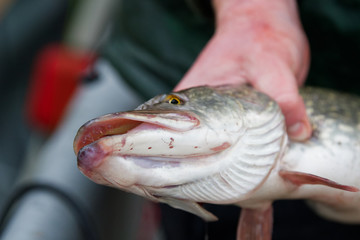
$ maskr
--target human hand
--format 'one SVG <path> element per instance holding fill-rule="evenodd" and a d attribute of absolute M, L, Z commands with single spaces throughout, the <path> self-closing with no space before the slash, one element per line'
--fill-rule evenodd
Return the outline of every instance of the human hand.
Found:
<path fill-rule="evenodd" d="M 292 0 L 278 0 L 274 1 L 262 0 L 213 0 L 213 5 L 216 17 L 216 32 L 199 56 L 191 68 L 177 86 L 176 90 L 202 85 L 215 85 L 249 83 L 259 90 L 267 94 L 278 102 L 284 114 L 289 135 L 293 140 L 303 141 L 311 136 L 311 126 L 307 117 L 303 100 L 298 92 L 298 87 L 304 82 L 309 66 L 309 47 L 298 17 L 296 2 Z"/>

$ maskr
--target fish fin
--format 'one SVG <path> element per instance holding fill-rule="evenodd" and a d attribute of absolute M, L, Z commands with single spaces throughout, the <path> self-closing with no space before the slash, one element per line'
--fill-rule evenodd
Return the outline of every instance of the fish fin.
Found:
<path fill-rule="evenodd" d="M 259 240 L 257 239 L 266 240 L 271 240 L 273 223 L 273 209 L 271 204 L 268 208 L 264 209 L 253 209 L 243 208 L 241 212 L 240 218 L 237 231 L 237 240 L 244 240 L 242 239 L 251 240 Z"/>
<path fill-rule="evenodd" d="M 198 204 L 198 203 L 186 200 L 179 199 L 173 198 L 161 198 L 160 201 L 166 203 L 172 207 L 183 210 L 189 212 L 198 216 L 206 221 L 217 221 L 218 219 L 217 217 Z"/>
<path fill-rule="evenodd" d="M 353 192 L 357 192 L 360 190 L 357 188 L 352 186 L 344 185 L 338 183 L 334 181 L 315 175 L 307 173 L 300 172 L 294 171 L 280 170 L 279 173 L 280 176 L 287 181 L 291 182 L 295 185 L 300 186 L 304 184 L 322 185 L 347 191 Z"/>

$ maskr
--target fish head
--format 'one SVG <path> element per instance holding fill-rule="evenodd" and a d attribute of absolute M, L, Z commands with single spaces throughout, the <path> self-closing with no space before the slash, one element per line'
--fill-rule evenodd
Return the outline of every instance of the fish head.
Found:
<path fill-rule="evenodd" d="M 246 175 L 242 185 L 238 181 L 237 176 L 247 169 L 234 173 L 226 170 L 232 167 L 242 154 L 236 150 L 243 144 L 242 139 L 249 128 L 245 125 L 248 121 L 243 104 L 210 88 L 204 87 L 198 87 L 175 93 L 159 95 L 141 105 L 133 111 L 110 114 L 91 120 L 80 128 L 74 141 L 74 148 L 78 161 L 78 166 L 82 173 L 92 180 L 97 183 L 114 187 L 137 194 L 152 200 L 167 203 L 174 207 L 183 209 L 194 213 L 207 220 L 215 220 L 214 216 L 199 206 L 197 202 L 224 203 L 229 203 L 248 194 L 267 176 L 273 164 L 274 160 L 266 164 L 266 169 L 261 172 L 261 176 L 252 183 Z M 244 163 L 245 168 L 250 168 L 250 164 Z M 236 189 L 242 186 L 246 186 L 243 190 Z M 256 168 L 256 163 L 252 164 Z M 256 172 L 254 176 L 260 174 Z"/>

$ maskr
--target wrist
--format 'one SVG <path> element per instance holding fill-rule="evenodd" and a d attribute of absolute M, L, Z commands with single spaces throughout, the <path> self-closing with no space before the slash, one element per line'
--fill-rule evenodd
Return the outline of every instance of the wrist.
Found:
<path fill-rule="evenodd" d="M 295 74 L 298 84 L 302 83 L 306 75 L 309 58 L 309 52 L 307 40 L 302 28 L 298 15 L 296 0 L 212 0 L 216 18 L 216 31 L 214 37 L 216 39 L 227 39 L 232 42 L 226 44 L 232 46 L 236 49 L 243 48 L 243 55 L 255 58 L 255 55 L 259 55 L 261 60 L 266 55 L 273 58 L 280 57 Z M 229 56 L 236 53 L 230 53 Z"/>
<path fill-rule="evenodd" d="M 234 26 L 234 24 L 245 25 L 246 23 L 250 23 L 260 21 L 265 21 L 270 24 L 279 20 L 290 23 L 299 24 L 297 9 L 297 5 L 295 0 L 225 0 L 212 0 L 212 2 L 216 19 L 216 24 L 217 28 L 228 26 L 226 25 Z"/>

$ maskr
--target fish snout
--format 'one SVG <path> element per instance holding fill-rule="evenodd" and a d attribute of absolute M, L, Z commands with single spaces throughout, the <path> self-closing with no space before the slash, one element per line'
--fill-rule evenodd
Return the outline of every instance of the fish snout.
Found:
<path fill-rule="evenodd" d="M 95 143 L 86 146 L 81 149 L 78 154 L 77 159 L 77 163 L 79 168 L 86 176 L 91 177 L 91 172 L 92 174 L 93 170 L 100 166 L 106 157 L 107 154 L 99 144 L 95 142 Z"/>
<path fill-rule="evenodd" d="M 138 178 L 138 174 L 131 169 L 131 164 L 129 167 L 129 163 L 125 161 L 119 161 L 119 159 L 123 159 L 122 157 L 112 154 L 112 148 L 105 145 L 100 142 L 95 142 L 82 148 L 79 152 L 77 158 L 77 163 L 78 167 L 83 174 L 90 179 L 96 183 L 108 186 L 119 188 L 124 190 L 128 189 L 132 186 L 137 183 Z"/>

